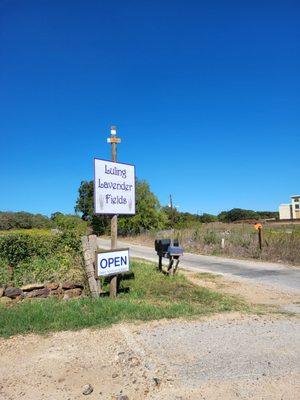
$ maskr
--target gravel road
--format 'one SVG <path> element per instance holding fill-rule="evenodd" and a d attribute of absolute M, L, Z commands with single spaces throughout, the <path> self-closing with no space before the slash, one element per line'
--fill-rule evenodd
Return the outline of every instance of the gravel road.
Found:
<path fill-rule="evenodd" d="M 0 400 L 54 400 L 79 400 L 85 398 L 91 400 L 196 400 L 200 399 L 215 400 L 243 399 L 248 400 L 295 400 L 300 398 L 300 320 L 295 318 L 249 316 L 237 314 L 223 314 L 191 321 L 187 320 L 155 321 L 149 323 L 131 324 L 120 324 L 104 329 L 87 329 L 76 332 L 60 332 L 43 336 L 35 335 L 17 336 L 10 339 L 0 339 Z M 93 389 L 89 396 L 82 393 L 87 385 Z"/>
<path fill-rule="evenodd" d="M 196 271 L 202 271 L 220 274 L 236 280 L 240 279 L 255 283 L 262 284 L 282 290 L 291 293 L 300 294 L 300 269 L 280 264 L 261 262 L 257 262 L 245 260 L 237 260 L 211 256 L 207 256 L 185 253 L 179 265 L 185 268 Z M 126 242 L 118 241 L 118 247 L 130 247 L 130 256 L 142 258 L 152 261 L 157 262 L 158 258 L 154 249 L 146 246 L 136 245 Z M 110 240 L 99 238 L 98 241 L 99 246 L 105 249 L 110 247 Z"/>
<path fill-rule="evenodd" d="M 169 371 L 169 376 L 174 379 L 173 389 L 168 388 L 164 395 L 164 399 L 173 399 L 174 393 L 182 399 L 194 399 L 198 398 L 215 399 L 239 398 L 246 399 L 300 399 L 300 320 L 259 318 L 259 317 L 228 318 L 205 321 L 165 323 L 159 326 L 141 329 L 137 338 L 139 345 L 145 347 L 145 352 L 150 354 Z"/>

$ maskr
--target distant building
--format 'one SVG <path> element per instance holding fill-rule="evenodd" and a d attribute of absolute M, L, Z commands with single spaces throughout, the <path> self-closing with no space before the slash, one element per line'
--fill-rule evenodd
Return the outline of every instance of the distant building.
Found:
<path fill-rule="evenodd" d="M 291 203 L 289 204 L 281 204 L 279 207 L 279 216 L 281 220 L 283 219 L 287 220 L 288 219 L 292 220 L 295 219 L 300 219 L 300 195 L 294 195 L 296 196 L 291 196 Z"/>

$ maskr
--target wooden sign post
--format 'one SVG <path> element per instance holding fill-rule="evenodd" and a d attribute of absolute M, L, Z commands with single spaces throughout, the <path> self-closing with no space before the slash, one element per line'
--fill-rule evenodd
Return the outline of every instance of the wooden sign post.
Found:
<path fill-rule="evenodd" d="M 111 144 L 111 161 L 103 160 L 95 158 L 94 161 L 94 215 L 111 215 L 111 250 L 117 250 L 118 219 L 118 215 L 135 215 L 135 169 L 134 165 L 121 163 L 117 162 L 117 144 L 121 143 L 121 139 L 116 136 L 116 127 L 112 126 L 110 131 L 111 135 L 106 141 Z M 110 297 L 114 298 L 117 294 L 118 280 L 118 274 L 112 272 L 110 280 Z"/>
<path fill-rule="evenodd" d="M 116 127 L 112 126 L 111 129 L 111 137 L 107 139 L 109 140 L 111 144 L 111 158 L 113 162 L 117 162 L 117 143 L 121 143 L 121 139 L 116 137 Z M 111 221 L 111 248 L 112 250 L 117 248 L 117 244 L 118 224 L 118 218 L 117 214 L 116 214 L 112 216 Z M 118 276 L 116 275 L 112 275 L 110 279 L 110 297 L 116 298 L 117 294 L 117 282 Z"/>
<path fill-rule="evenodd" d="M 262 250 L 262 224 L 260 223 L 256 223 L 254 226 L 255 228 L 258 232 L 258 239 L 259 249 Z"/>

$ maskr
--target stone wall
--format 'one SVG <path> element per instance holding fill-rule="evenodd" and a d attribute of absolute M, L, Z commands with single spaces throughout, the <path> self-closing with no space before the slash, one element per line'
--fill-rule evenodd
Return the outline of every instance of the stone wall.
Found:
<path fill-rule="evenodd" d="M 53 283 L 41 284 L 37 283 L 25 285 L 19 288 L 15 287 L 0 287 L 0 303 L 5 305 L 14 302 L 32 299 L 38 299 L 50 297 L 53 297 L 64 300 L 70 300 L 68 299 L 79 297 L 84 295 L 84 288 L 83 284 L 79 283 L 67 282 L 61 283 Z"/>

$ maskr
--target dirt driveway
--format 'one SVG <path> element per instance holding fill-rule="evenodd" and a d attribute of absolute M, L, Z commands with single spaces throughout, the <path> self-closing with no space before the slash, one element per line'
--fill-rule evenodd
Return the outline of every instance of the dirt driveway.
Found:
<path fill-rule="evenodd" d="M 71 399 L 123 399 L 179 399 L 300 399 L 300 320 L 294 317 L 270 317 L 244 316 L 237 314 L 226 314 L 195 321 L 176 320 L 137 324 L 120 324 L 108 329 L 57 333 L 46 336 L 31 335 L 14 337 L 6 340 L 0 339 L 1 363 L 0 361 L 0 400 L 29 399 Z M 88 395 L 82 395 L 82 387 L 87 384 L 92 384 L 93 392 Z"/>

